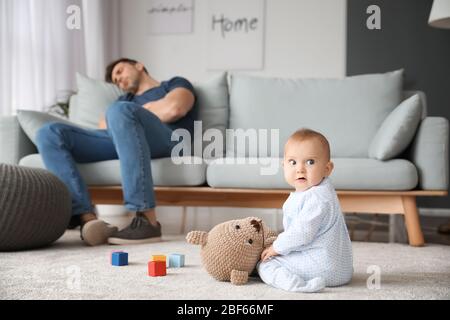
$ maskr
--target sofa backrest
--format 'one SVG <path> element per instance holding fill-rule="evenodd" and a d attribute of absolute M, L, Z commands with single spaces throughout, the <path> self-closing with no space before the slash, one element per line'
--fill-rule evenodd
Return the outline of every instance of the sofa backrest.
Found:
<path fill-rule="evenodd" d="M 88 127 L 97 128 L 99 117 L 103 115 L 108 107 L 121 95 L 125 93 L 113 85 L 100 80 L 93 79 L 77 74 L 77 79 L 78 93 L 70 97 L 69 119 L 73 122 Z M 199 107 L 199 119 L 202 120 L 202 127 L 203 131 L 213 128 L 218 129 L 225 136 L 225 130 L 228 124 L 229 100 L 227 78 L 227 72 L 222 72 L 207 81 L 197 83 L 193 83 L 197 98 L 197 102 Z"/>
<path fill-rule="evenodd" d="M 367 157 L 369 143 L 384 119 L 400 102 L 416 93 L 420 96 L 423 108 L 423 119 L 426 115 L 426 102 L 425 93 L 418 91 L 401 91 L 401 82 L 402 70 L 381 74 L 375 74 L 349 77 L 342 79 L 294 79 L 266 78 L 234 74 L 230 78 L 230 86 L 227 81 L 227 73 L 221 73 L 202 83 L 194 83 L 199 105 L 199 118 L 202 122 L 203 131 L 216 127 L 225 137 L 225 129 L 280 129 L 278 156 L 282 155 L 283 144 L 291 133 L 301 127 L 308 127 L 324 133 L 330 141 L 333 157 Z M 78 77 L 79 84 L 79 93 L 70 98 L 70 120 L 81 125 L 94 128 L 98 120 L 94 118 L 108 107 L 107 103 L 117 98 L 120 92 L 96 83 L 101 81 Z M 227 144 L 226 149 L 228 155 L 247 156 L 256 156 L 249 147 L 244 153 L 237 153 L 233 145 Z M 94 104 L 86 105 L 87 98 L 94 90 L 104 101 L 103 105 Z M 80 107 L 80 96 L 83 103 Z M 99 97 L 91 101 L 99 101 Z M 204 147 L 209 142 L 203 142 Z"/>
<path fill-rule="evenodd" d="M 331 147 L 331 153 L 333 157 L 343 157 L 364 158 L 368 157 L 369 144 L 386 117 L 401 101 L 403 97 L 402 86 L 402 78 L 403 70 L 399 70 L 382 74 L 371 74 L 348 77 L 341 79 L 297 79 L 267 78 L 235 74 L 231 75 L 230 92 L 230 114 L 229 125 L 230 129 L 279 129 L 279 141 L 278 156 L 282 157 L 284 143 L 295 130 L 304 127 L 319 131 L 329 139 Z M 236 144 L 227 143 L 227 155 L 240 156 L 258 156 L 257 151 L 246 148 L 237 151 Z"/>
<path fill-rule="evenodd" d="M 100 117 L 105 115 L 106 109 L 121 95 L 125 93 L 116 86 L 103 81 L 89 78 L 77 73 L 77 81 L 78 93 L 70 97 L 69 120 L 79 125 L 90 128 L 97 128 Z M 198 119 L 202 121 L 202 134 L 209 129 L 213 129 L 219 132 L 222 137 L 225 137 L 225 131 L 228 125 L 229 109 L 229 100 L 227 76 L 227 72 L 221 72 L 207 80 L 202 82 L 192 82 L 196 93 L 198 109 L 199 108 Z M 225 149 L 222 153 L 218 153 L 213 156 L 217 157 L 223 157 Z M 203 141 L 203 149 L 210 143 L 207 141 Z M 223 140 L 221 145 L 225 146 L 225 140 Z M 190 152 L 194 154 L 194 147 Z"/>

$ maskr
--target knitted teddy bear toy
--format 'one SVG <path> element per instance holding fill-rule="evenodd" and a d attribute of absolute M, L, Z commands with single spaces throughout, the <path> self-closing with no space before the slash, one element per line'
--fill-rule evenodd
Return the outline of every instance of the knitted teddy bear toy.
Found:
<path fill-rule="evenodd" d="M 248 276 L 254 269 L 264 248 L 270 246 L 276 238 L 276 233 L 268 229 L 261 219 L 254 217 L 249 217 L 244 219 L 227 221 L 217 225 L 209 232 L 199 231 L 192 231 L 188 233 L 186 239 L 188 243 L 201 245 L 201 257 L 204 267 L 211 276 L 220 281 L 229 281 L 236 285 L 245 284 L 248 280 Z"/>

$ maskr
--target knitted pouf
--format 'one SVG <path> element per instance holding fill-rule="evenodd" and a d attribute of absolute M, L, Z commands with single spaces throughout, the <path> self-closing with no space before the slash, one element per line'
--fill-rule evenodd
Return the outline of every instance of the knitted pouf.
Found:
<path fill-rule="evenodd" d="M 36 248 L 50 244 L 59 238 L 65 231 L 71 218 L 71 198 L 67 187 L 55 176 L 48 171 L 41 169 L 24 167 L 4 164 L 0 164 L 0 251 L 10 251 Z"/>

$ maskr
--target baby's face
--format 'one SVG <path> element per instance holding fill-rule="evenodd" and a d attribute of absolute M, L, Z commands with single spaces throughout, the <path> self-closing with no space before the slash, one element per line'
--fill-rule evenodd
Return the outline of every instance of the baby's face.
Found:
<path fill-rule="evenodd" d="M 313 138 L 298 142 L 300 141 L 292 140 L 287 142 L 285 149 L 285 155 L 283 163 L 285 179 L 290 185 L 294 187 L 296 191 L 304 191 L 316 185 L 320 184 L 323 178 L 328 176 L 331 174 L 333 167 L 333 163 L 328 160 L 325 150 L 318 139 Z"/>

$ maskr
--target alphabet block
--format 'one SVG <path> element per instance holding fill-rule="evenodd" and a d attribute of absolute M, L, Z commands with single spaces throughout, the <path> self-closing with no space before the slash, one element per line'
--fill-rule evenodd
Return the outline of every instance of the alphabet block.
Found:
<path fill-rule="evenodd" d="M 166 256 L 164 255 L 152 255 L 151 257 L 151 261 L 161 261 L 166 262 Z"/>
<path fill-rule="evenodd" d="M 149 276 L 154 276 L 152 277 L 159 276 L 166 276 L 166 262 L 164 261 L 152 261 L 148 262 L 148 272 Z"/>
<path fill-rule="evenodd" d="M 175 268 L 184 267 L 185 257 L 183 254 L 171 254 L 169 255 L 168 266 L 171 268 Z"/>
<path fill-rule="evenodd" d="M 111 264 L 114 266 L 123 266 L 128 265 L 128 253 L 122 251 L 118 251 L 116 252 L 112 252 L 111 257 Z"/>

